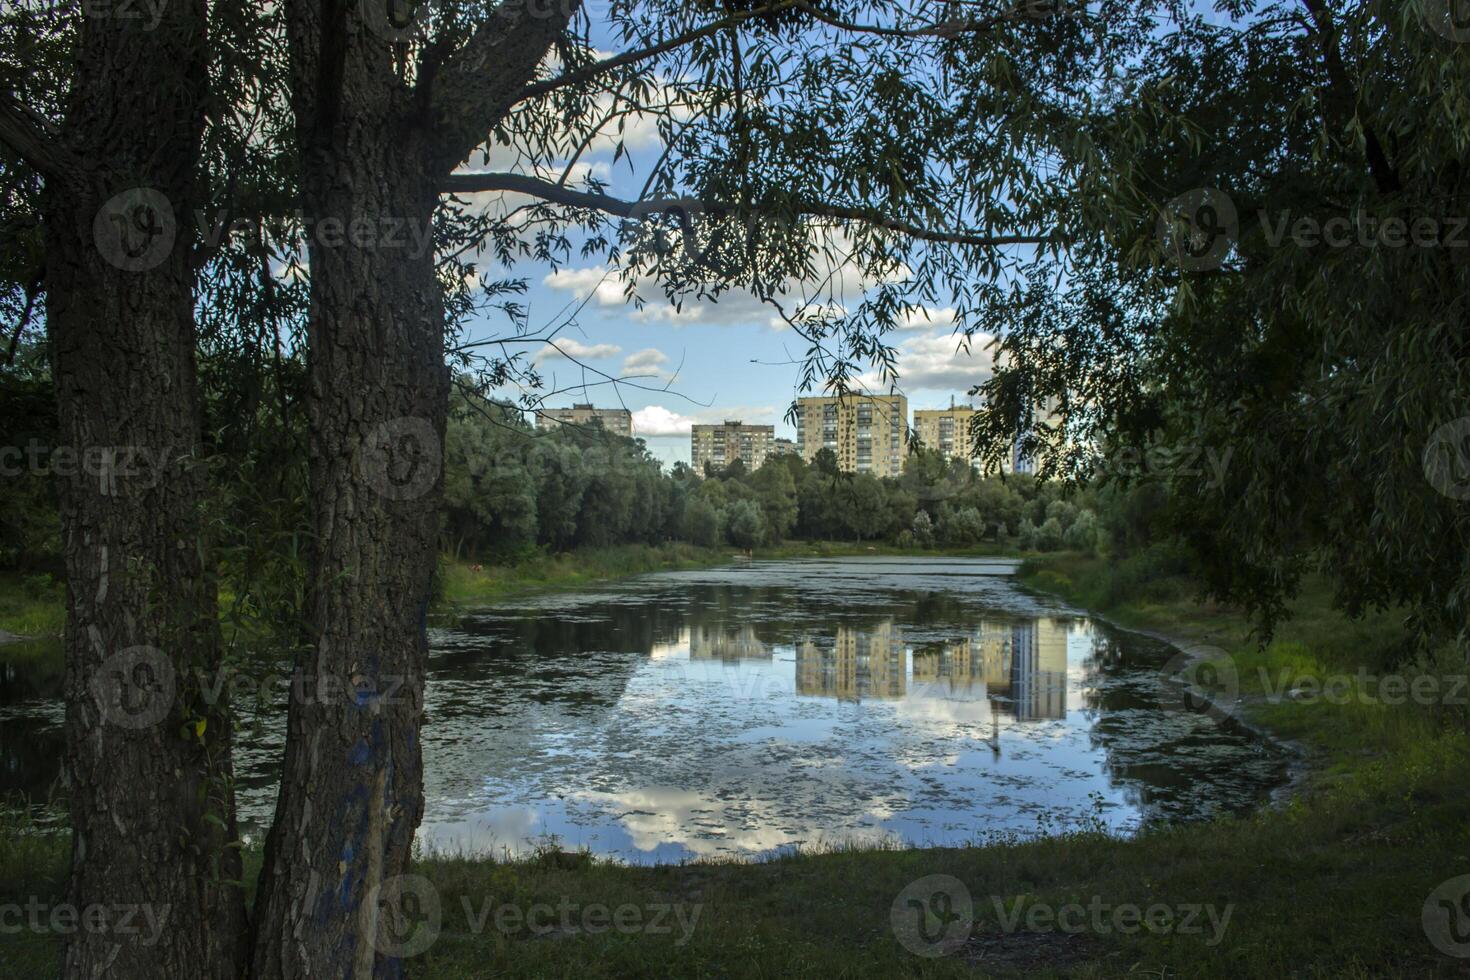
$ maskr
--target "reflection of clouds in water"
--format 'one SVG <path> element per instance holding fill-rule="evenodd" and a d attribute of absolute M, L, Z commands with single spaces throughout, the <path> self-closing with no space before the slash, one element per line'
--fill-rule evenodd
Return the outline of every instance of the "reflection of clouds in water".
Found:
<path fill-rule="evenodd" d="M 860 840 L 959 843 L 993 829 L 1032 830 L 1040 813 L 1065 826 L 1090 810 L 1092 792 L 1110 804 L 1110 825 L 1132 827 L 1148 807 L 1190 813 L 1222 783 L 1216 768 L 1245 747 L 1201 726 L 1194 716 L 1182 725 L 1160 724 L 1149 669 L 1122 662 L 1139 644 L 1016 593 L 1008 580 L 922 573 L 896 584 L 873 572 L 882 563 L 858 562 L 863 567 L 814 576 L 800 564 L 657 575 L 579 596 L 538 597 L 521 608 L 490 610 L 436 651 L 426 740 L 427 839 L 514 849 L 543 834 L 636 862 L 763 854 L 785 847 Z M 1236 792 L 1266 782 L 1256 771 L 1234 780 Z M 1181 750 L 1173 763 L 1160 757 L 1165 747 Z"/>
<path fill-rule="evenodd" d="M 687 657 L 689 644 L 689 632 L 687 628 L 680 631 L 678 638 L 672 642 L 654 643 L 649 652 L 649 660 L 654 663 L 675 661 Z"/>
<path fill-rule="evenodd" d="M 792 843 L 794 838 L 781 819 L 783 815 L 772 801 L 742 801 L 737 807 L 701 793 L 670 787 L 645 787 L 618 794 L 587 792 L 575 793 L 576 799 L 599 805 L 616 816 L 636 848 L 649 852 L 669 841 L 680 841 L 688 851 L 697 856 L 711 856 L 738 851 L 750 853 L 768 851 Z"/>
<path fill-rule="evenodd" d="M 633 847 L 648 853 L 677 840 L 692 857 L 767 853 L 796 845 L 810 846 L 843 842 L 877 844 L 893 838 L 894 833 L 878 825 L 900 811 L 880 801 L 842 826 L 833 826 L 830 813 L 814 813 L 803 817 L 793 800 L 723 799 L 710 794 L 674 787 L 647 787 L 622 793 L 577 793 L 577 801 L 599 806 L 617 818 Z M 815 792 L 805 798 L 809 806 L 817 801 Z"/>

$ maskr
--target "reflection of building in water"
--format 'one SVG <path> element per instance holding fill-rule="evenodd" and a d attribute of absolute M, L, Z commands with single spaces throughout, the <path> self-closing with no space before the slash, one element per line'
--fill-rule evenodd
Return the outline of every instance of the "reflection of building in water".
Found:
<path fill-rule="evenodd" d="M 1067 632 L 1063 624 L 1053 619 L 1041 619 L 1022 624 L 982 621 L 972 635 L 939 647 L 932 647 L 914 653 L 913 676 L 916 684 L 946 681 L 954 690 L 968 690 L 978 687 L 1019 720 L 1066 717 Z"/>
<path fill-rule="evenodd" d="M 1053 618 L 1035 620 L 1012 627 L 1011 681 L 1009 693 L 1017 720 L 1065 718 L 1066 711 L 1067 637 L 1065 627 Z"/>
<path fill-rule="evenodd" d="M 689 637 L 689 655 L 691 660 L 717 660 L 770 659 L 772 655 L 770 646 L 758 639 L 753 626 L 746 626 L 732 632 L 706 626 L 695 625 L 691 627 Z"/>
<path fill-rule="evenodd" d="M 834 648 L 822 648 L 809 641 L 802 643 L 796 650 L 796 688 L 798 694 L 859 700 L 863 697 L 898 698 L 905 696 L 907 685 L 907 653 L 900 631 L 890 620 L 866 632 L 839 625 Z"/>

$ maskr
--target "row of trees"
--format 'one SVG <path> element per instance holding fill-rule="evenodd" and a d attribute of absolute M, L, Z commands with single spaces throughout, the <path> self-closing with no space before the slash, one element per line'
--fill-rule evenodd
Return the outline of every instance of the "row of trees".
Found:
<path fill-rule="evenodd" d="M 1036 550 L 1095 548 L 1100 534 L 1094 493 L 1068 499 L 1073 489 L 1023 475 L 982 478 L 974 468 L 924 448 L 914 448 L 899 479 L 839 473 L 833 453 L 821 451 L 810 465 L 794 454 L 775 455 L 753 472 L 737 460 L 724 470 L 697 473 L 681 461 L 666 473 L 639 440 L 617 436 L 600 428 L 559 425 L 549 430 L 528 427 L 513 406 L 457 394 L 449 419 L 446 439 L 444 549 L 454 554 L 492 560 L 510 558 L 538 548 L 561 551 L 579 547 L 678 539 L 708 547 L 724 544 L 749 549 L 790 539 L 867 541 L 882 539 L 907 547 L 966 546 L 995 541 Z"/>

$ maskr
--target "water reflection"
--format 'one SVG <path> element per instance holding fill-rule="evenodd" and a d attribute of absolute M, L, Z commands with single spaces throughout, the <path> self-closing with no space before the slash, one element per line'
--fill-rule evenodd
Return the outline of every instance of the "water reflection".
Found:
<path fill-rule="evenodd" d="M 1241 733 L 1222 730 L 1206 717 L 1177 710 L 1177 693 L 1157 673 L 1172 651 L 1158 642 L 1112 630 L 1020 593 L 1003 577 L 936 569 L 937 563 L 830 563 L 821 575 L 806 574 L 804 563 L 757 563 L 745 569 L 652 576 L 627 585 L 483 612 L 435 639 L 468 684 L 464 716 L 425 735 L 431 764 L 431 804 L 423 835 L 433 846 L 518 849 L 539 835 L 641 863 L 714 855 L 758 855 L 794 845 L 844 841 L 962 842 L 995 830 L 1029 830 L 1091 818 L 1123 830 L 1149 819 L 1190 819 L 1253 806 L 1281 777 L 1281 761 Z M 553 616 L 574 624 L 602 624 L 575 637 L 538 628 L 533 647 L 525 624 Z M 514 691 L 493 720 L 477 708 L 491 686 Z M 622 641 L 633 635 L 654 637 L 646 648 L 627 653 Z M 604 707 L 590 714 L 580 710 L 590 699 Z M 559 684 L 542 685 L 554 665 Z M 434 766 L 450 752 L 463 761 Z"/>
<path fill-rule="evenodd" d="M 1173 651 L 1156 641 L 1111 629 L 1016 590 L 996 562 L 860 560 L 847 562 L 770 562 L 736 568 L 649 576 L 612 587 L 505 604 L 433 632 L 424 738 L 427 808 L 421 835 L 430 846 L 478 851 L 522 848 L 544 835 L 638 863 L 717 855 L 757 856 L 795 845 L 845 841 L 963 842 L 995 830 L 1028 830 L 1089 818 L 1123 830 L 1151 819 L 1191 819 L 1254 806 L 1283 776 L 1283 761 L 1246 736 L 1179 708 L 1178 694 L 1157 672 Z M 54 694 L 0 683 L 0 791 L 38 794 L 54 780 L 61 749 L 60 704 Z M 284 727 L 278 714 L 256 716 L 236 743 L 242 824 L 257 834 L 269 819 Z"/>

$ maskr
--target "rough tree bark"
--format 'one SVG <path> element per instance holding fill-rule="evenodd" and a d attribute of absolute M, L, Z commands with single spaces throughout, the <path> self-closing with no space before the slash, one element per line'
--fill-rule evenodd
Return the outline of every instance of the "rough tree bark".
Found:
<path fill-rule="evenodd" d="M 308 226 L 311 285 L 309 339 L 310 480 L 315 540 L 306 620 L 310 636 L 296 667 L 305 681 L 290 706 L 285 767 L 256 906 L 253 969 L 258 977 L 401 977 L 403 957 L 414 952 L 403 916 L 430 901 L 405 874 L 423 807 L 420 737 L 426 652 L 425 626 L 438 532 L 442 447 L 449 386 L 445 355 L 445 314 L 430 233 L 443 180 L 504 117 L 577 4 L 502 4 L 458 52 L 428 56 L 413 87 L 395 72 L 394 47 L 362 17 L 373 6 L 298 0 L 287 5 L 294 108 L 301 152 L 303 209 Z"/>
<path fill-rule="evenodd" d="M 62 442 L 50 457 L 59 488 L 67 581 L 66 668 L 66 772 L 72 830 L 72 866 L 67 899 L 79 914 L 78 928 L 64 936 L 63 974 L 73 978 L 233 978 L 239 974 L 245 925 L 234 817 L 228 707 L 202 698 L 198 680 L 218 667 L 219 637 L 215 583 L 203 537 L 200 402 L 196 384 L 191 216 L 204 115 L 205 4 L 193 0 L 165 4 L 152 30 L 133 19 L 83 13 L 64 121 L 57 128 L 7 103 L 2 135 L 44 178 L 46 310 Z"/>

